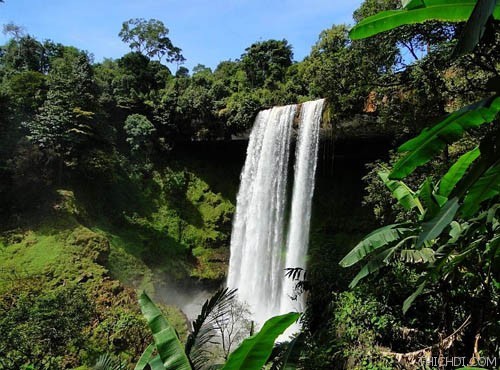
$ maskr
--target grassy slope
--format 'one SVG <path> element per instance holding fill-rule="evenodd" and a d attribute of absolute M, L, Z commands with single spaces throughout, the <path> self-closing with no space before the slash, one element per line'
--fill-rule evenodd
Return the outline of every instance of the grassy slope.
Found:
<path fill-rule="evenodd" d="M 219 193 L 214 193 L 206 180 L 218 172 L 205 165 L 194 166 L 193 172 L 188 166 L 179 164 L 155 173 L 153 177 L 138 184 L 129 182 L 128 186 L 111 188 L 103 197 L 116 200 L 107 204 L 117 212 L 106 212 L 110 209 L 92 207 L 98 200 L 78 192 L 76 197 L 68 190 L 59 191 L 60 204 L 55 204 L 39 224 L 0 233 L 0 300 L 20 282 L 34 278 L 42 282 L 44 292 L 49 293 L 61 286 L 76 284 L 83 287 L 96 303 L 96 320 L 88 331 L 88 341 L 85 351 L 68 355 L 73 361 L 90 364 L 100 352 L 116 353 L 134 362 L 143 345 L 132 341 L 118 345 L 107 337 L 111 326 L 117 340 L 132 335 L 126 330 L 132 330 L 132 321 L 141 319 L 134 292 L 125 286 L 154 293 L 155 283 L 167 274 L 174 279 L 223 279 L 228 256 L 228 245 L 233 203 Z M 187 336 L 186 318 L 176 308 L 164 306 L 164 310 L 183 339 Z M 122 329 L 124 321 L 130 325 Z M 22 288 L 30 289 L 27 283 Z"/>
<path fill-rule="evenodd" d="M 232 201 L 221 194 L 214 192 L 197 165 L 192 163 L 183 163 L 155 172 L 151 178 L 135 182 L 134 186 L 128 186 L 117 189 L 123 194 L 114 194 L 112 199 L 108 199 L 109 203 L 108 207 L 113 208 L 114 216 L 109 218 L 110 211 L 102 208 L 95 211 L 89 222 L 91 229 L 106 236 L 111 246 L 110 256 L 108 265 L 111 275 L 138 288 L 145 288 L 152 293 L 154 279 L 166 274 L 173 280 L 198 279 L 219 281 L 224 278 L 229 254 L 229 238 L 234 207 Z"/>

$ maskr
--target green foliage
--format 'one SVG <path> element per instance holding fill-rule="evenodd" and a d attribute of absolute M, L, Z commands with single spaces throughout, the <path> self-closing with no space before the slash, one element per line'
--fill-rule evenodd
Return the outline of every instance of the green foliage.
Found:
<path fill-rule="evenodd" d="M 463 35 L 459 40 L 454 52 L 453 56 L 460 56 L 464 54 L 472 52 L 477 44 L 478 44 L 484 35 L 487 23 L 494 14 L 498 20 L 500 17 L 500 7 L 496 9 L 497 0 L 478 0 L 475 5 L 471 15 L 468 19 L 463 31 Z"/>
<path fill-rule="evenodd" d="M 152 145 L 151 138 L 156 130 L 154 126 L 145 116 L 138 114 L 133 114 L 128 116 L 124 124 L 124 129 L 127 135 L 126 141 L 129 143 L 133 152 L 137 152 L 141 150 L 145 150 Z"/>
<path fill-rule="evenodd" d="M 407 3 L 404 9 L 381 12 L 371 17 L 366 18 L 360 22 L 351 30 L 350 34 L 351 38 L 356 39 L 366 38 L 385 31 L 404 25 L 424 22 L 430 20 L 434 20 L 450 22 L 455 22 L 466 21 L 471 15 L 476 4 L 477 0 L 463 0 L 451 1 L 433 0 L 424 2 L 422 1 L 411 1 Z M 500 7 L 497 6 L 493 13 L 496 19 L 500 19 Z M 476 44 L 480 38 L 476 38 Z"/>
<path fill-rule="evenodd" d="M 470 217 L 476 213 L 480 208 L 481 203 L 485 201 L 496 197 L 500 192 L 500 166 L 497 161 L 496 164 L 487 169 L 484 173 L 470 188 L 463 202 L 462 213 L 465 217 Z"/>
<path fill-rule="evenodd" d="M 47 320 L 40 318 L 30 328 L 21 314 L 12 315 L 9 325 L 16 325 L 12 332 L 21 335 L 18 340 L 33 348 L 21 355 L 9 352 L 7 357 L 12 356 L 25 363 L 30 353 L 34 353 L 44 346 L 51 346 L 44 355 L 33 354 L 34 364 L 38 363 L 38 359 L 52 369 L 56 369 L 83 364 L 94 364 L 99 354 L 108 353 L 122 357 L 127 362 L 137 357 L 145 342 L 150 340 L 145 324 L 135 304 L 134 293 L 106 277 L 106 269 L 100 264 L 105 264 L 110 248 L 107 239 L 77 224 L 73 219 L 74 206 L 60 203 L 61 219 L 55 219 L 32 231 L 17 230 L 16 232 L 2 234 L 0 269 L 0 302 L 5 303 L 26 302 L 29 307 L 45 309 L 43 316 Z M 45 331 L 57 335 L 66 335 L 66 347 L 59 346 L 48 341 Z M 57 322 L 60 320 L 74 320 L 67 323 L 68 328 L 52 330 L 52 321 Z M 40 330 L 40 336 L 29 339 L 20 332 L 28 329 L 34 332 Z M 78 330 L 72 322 L 81 322 L 82 326 Z M 19 350 L 24 351 L 19 343 L 13 342 L 6 347 L 19 344 Z M 26 312 L 34 319 L 39 314 Z M 52 297 L 57 297 L 56 303 L 52 304 Z M 13 306 L 12 314 L 18 309 Z"/>
<path fill-rule="evenodd" d="M 152 332 L 158 354 L 164 369 L 186 370 L 190 370 L 191 368 L 188 358 L 183 349 L 175 331 L 173 328 L 163 316 L 161 312 L 146 294 L 147 293 L 142 293 L 139 300 L 142 312 L 147 321 Z"/>
<path fill-rule="evenodd" d="M 270 370 L 293 370 L 297 369 L 300 365 L 300 358 L 303 353 L 305 345 L 305 334 L 302 332 L 296 336 L 288 342 L 283 343 L 279 343 L 274 347 L 273 352 L 270 358 L 270 362 L 272 363 Z"/>
<path fill-rule="evenodd" d="M 45 99 L 46 91 L 46 76 L 38 71 L 29 70 L 16 73 L 4 79 L 3 83 L 6 94 L 14 105 L 16 110 L 29 117 L 33 115 L 37 112 L 37 108 L 40 107 Z"/>
<path fill-rule="evenodd" d="M 485 23 L 492 1 L 466 2 L 478 10 L 467 25 L 431 22 L 401 26 L 367 40 L 350 41 L 348 26 L 336 25 L 322 33 L 305 61 L 294 63 L 291 46 L 286 40 L 259 41 L 248 47 L 239 60 L 221 62 L 214 71 L 199 65 L 191 72 L 181 66 L 174 75 L 160 61 L 183 62 L 181 50 L 172 44 L 165 26 L 158 20 L 132 19 L 124 23 L 120 35 L 133 51 L 118 59 L 95 64 L 87 53 L 49 41 L 41 42 L 11 23 L 6 29 L 13 38 L 0 49 L 0 207 L 4 229 L 32 224 L 54 212 L 61 218 L 51 224 L 15 231 L 1 241 L 0 294 L 9 293 L 14 275 L 42 276 L 44 295 L 52 295 L 60 286 L 75 285 L 85 290 L 86 298 L 94 308 L 91 325 L 83 327 L 81 341 L 43 366 L 93 364 L 102 352 L 134 363 L 150 340 L 139 312 L 133 309 L 134 294 L 108 278 L 107 274 L 153 293 L 161 273 L 181 279 L 190 277 L 220 280 L 225 276 L 236 182 L 229 181 L 227 165 L 174 161 L 188 141 L 222 139 L 248 130 L 260 108 L 299 102 L 315 97 L 327 97 L 331 108 L 326 120 L 337 125 L 335 133 L 394 135 L 397 141 L 421 130 L 422 125 L 498 90 L 498 23 Z M 494 118 L 499 104 L 497 95 L 459 116 L 454 112 L 440 132 L 423 131 L 424 140 L 405 157 L 405 182 L 387 176 L 389 165 L 371 170 L 369 198 L 377 207 L 378 218 L 388 222 L 405 222 L 377 230 L 367 240 L 357 243 L 372 221 L 352 210 L 352 188 L 341 196 L 336 181 L 333 199 L 329 183 L 327 196 L 321 198 L 312 237 L 310 276 L 316 287 L 310 296 L 311 322 L 307 339 L 310 361 L 300 364 L 307 368 L 385 368 L 391 363 L 380 357 L 378 342 L 401 351 L 409 351 L 449 331 L 469 309 L 482 322 L 473 323 L 464 341 L 480 332 L 486 352 L 495 346 L 494 322 L 490 315 L 497 307 L 494 257 L 498 255 L 498 219 L 494 205 L 498 199 L 498 158 Z M 375 293 L 377 300 L 335 296 L 336 314 L 358 335 L 335 331 L 344 323 L 325 316 L 333 289 L 343 289 L 356 272 L 343 272 L 331 267 L 354 245 L 341 264 L 348 266 L 365 261 L 352 284 Z M 353 15 L 360 29 L 373 22 L 372 14 L 386 10 L 393 20 L 403 14 L 427 14 L 420 1 L 407 1 L 406 10 L 398 10 L 399 0 L 366 0 Z M 405 324 L 418 332 L 418 339 L 401 339 L 395 331 L 382 338 L 386 326 L 374 325 L 388 307 L 399 304 L 409 296 L 402 306 L 411 313 Z M 187 336 L 185 320 L 177 310 L 163 309 L 181 339 Z M 453 36 L 461 31 L 464 35 L 455 51 L 469 50 L 481 39 L 473 54 L 449 62 Z M 376 271 L 383 271 L 376 283 L 366 278 Z M 63 185 L 75 193 L 55 191 Z M 460 145 L 453 141 L 466 130 Z M 160 357 L 151 364 L 163 368 Z M 479 145 L 452 165 L 457 157 Z M 348 214 L 332 221 L 337 212 Z M 459 13 L 458 7 L 445 17 Z M 426 320 L 433 315 L 444 319 Z M 35 340 L 33 349 L 42 346 Z"/>
<path fill-rule="evenodd" d="M 186 342 L 185 349 L 186 354 L 189 358 L 192 365 L 193 369 L 202 369 L 209 359 L 209 354 L 205 346 L 213 341 L 216 336 L 214 328 L 217 320 L 226 319 L 230 306 L 235 298 L 236 291 L 225 288 L 219 290 L 209 299 L 205 302 L 199 315 L 193 323 L 193 330 L 189 335 Z"/>
<path fill-rule="evenodd" d="M 338 123 L 342 120 L 352 120 L 353 115 L 362 113 L 365 108 L 366 99 L 372 90 L 373 83 L 380 77 L 379 71 L 385 71 L 390 70 L 395 61 L 396 49 L 391 43 L 376 46 L 366 42 L 353 43 L 349 40 L 347 25 L 336 25 L 320 34 L 319 40 L 313 47 L 311 54 L 298 67 L 301 78 L 308 86 L 309 96 L 319 96 L 327 98 L 333 108 L 331 119 L 334 123 Z"/>
<path fill-rule="evenodd" d="M 1 309 L 4 313 L 0 320 L 0 328 L 3 333 L 0 346 L 0 367 L 7 369 L 20 368 L 29 362 L 38 369 L 63 369 L 65 363 L 76 365 L 71 357 L 73 346 L 80 346 L 84 339 L 83 328 L 89 325 L 93 308 L 83 290 L 76 286 L 67 286 L 51 291 L 43 291 L 41 286 L 35 281 L 31 281 L 32 287 L 24 286 L 18 286 L 18 290 L 2 296 L 0 303 Z"/>
<path fill-rule="evenodd" d="M 122 23 L 122 28 L 119 34 L 123 42 L 128 43 L 131 49 L 143 53 L 149 57 L 157 56 L 160 61 L 166 55 L 167 62 L 181 62 L 185 60 L 181 53 L 181 49 L 173 45 L 168 35 L 169 31 L 161 21 L 154 19 L 147 20 L 140 18 L 134 18 Z"/>
<path fill-rule="evenodd" d="M 392 331 L 397 324 L 397 320 L 388 308 L 373 298 L 368 292 L 352 292 L 334 293 L 320 336 L 321 340 L 305 340 L 309 344 L 305 354 L 306 358 L 301 364 L 304 369 L 330 368 L 335 369 L 377 369 L 382 370 L 395 368 L 395 362 L 381 353 L 382 349 L 378 347 L 378 343 L 384 336 L 393 335 Z"/>
<path fill-rule="evenodd" d="M 388 225 L 374 231 L 368 235 L 358 244 L 341 260 L 340 265 L 344 267 L 349 267 L 362 260 L 367 255 L 375 250 L 386 246 L 393 242 L 401 239 L 410 229 L 401 224 Z"/>
<path fill-rule="evenodd" d="M 291 45 L 285 40 L 270 40 L 252 44 L 249 48 L 245 49 L 245 53 L 241 57 L 241 62 L 246 75 L 250 82 L 250 86 L 255 87 L 268 87 L 273 84 L 284 79 L 286 70 L 292 63 L 293 55 Z"/>
<path fill-rule="evenodd" d="M 102 354 L 98 359 L 92 369 L 93 370 L 124 370 L 126 369 L 126 365 L 120 361 L 112 358 L 109 354 Z"/>
<path fill-rule="evenodd" d="M 46 99 L 39 112 L 31 121 L 23 124 L 28 132 L 27 138 L 30 142 L 39 147 L 47 158 L 49 163 L 54 160 L 59 161 L 59 179 L 61 175 L 62 163 L 71 168 L 75 166 L 81 153 L 78 150 L 92 138 L 95 133 L 93 126 L 94 116 L 95 83 L 93 77 L 93 72 L 87 55 L 70 48 L 66 48 L 63 57 L 55 59 L 48 77 L 48 84 L 49 88 Z"/>
<path fill-rule="evenodd" d="M 392 192 L 393 196 L 404 209 L 409 211 L 414 208 L 417 208 L 423 214 L 423 209 L 419 199 L 413 191 L 403 182 L 389 179 L 389 171 L 382 171 L 377 173 L 382 181 Z"/>
<path fill-rule="evenodd" d="M 153 369 L 196 369 L 206 366 L 206 359 L 201 351 L 202 346 L 210 342 L 213 335 L 209 333 L 214 329 L 204 325 L 209 324 L 210 316 L 214 313 L 221 316 L 211 316 L 213 320 L 227 314 L 228 305 L 233 298 L 235 291 L 230 291 L 226 288 L 219 291 L 210 299 L 206 301 L 200 314 L 194 324 L 194 330 L 186 344 L 186 353 L 183 349 L 175 332 L 158 308 L 143 291 L 139 301 L 141 308 L 153 334 L 154 342 L 158 355 L 152 358 L 153 351 L 151 345 L 147 347 L 135 369 L 142 370 L 148 365 Z M 296 313 L 291 313 L 270 318 L 258 333 L 246 339 L 230 356 L 222 368 L 227 369 L 243 369 L 256 370 L 261 369 L 271 354 L 275 340 L 281 334 L 293 323 L 299 318 L 300 314 Z"/>
<path fill-rule="evenodd" d="M 480 203 L 499 195 L 498 180 L 495 167 L 485 170 L 485 163 L 495 163 L 498 159 L 498 153 L 488 145 L 489 143 L 486 139 L 480 146 L 482 150 L 482 160 L 471 170 L 467 178 L 461 181 L 467 169 L 479 153 L 472 154 L 460 158 L 444 177 L 443 194 L 433 195 L 431 182 L 429 178 L 424 182 L 420 193 L 425 199 L 429 216 L 425 223 L 425 211 L 416 223 L 411 226 L 411 239 L 418 235 L 414 248 L 418 250 L 425 244 L 426 247 L 434 245 L 436 250 L 425 248 L 425 253 L 411 254 L 410 259 L 407 252 L 404 259 L 411 262 L 421 261 L 426 263 L 427 270 L 420 280 L 418 288 L 403 304 L 403 312 L 407 311 L 418 295 L 422 293 L 429 279 L 448 279 L 451 270 L 458 268 L 460 258 L 452 262 L 448 259 L 449 255 L 443 258 L 451 243 L 445 240 L 438 240 L 443 231 L 450 226 L 460 207 L 460 200 L 464 203 L 462 214 L 469 218 L 480 209 Z M 419 136 L 404 143 L 398 151 L 410 152 L 396 163 L 389 177 L 399 179 L 406 177 L 419 166 L 428 162 L 448 144 L 460 138 L 465 130 L 478 127 L 483 124 L 494 121 L 500 109 L 500 98 L 496 95 L 452 113 L 443 121 L 429 129 L 424 130 Z M 379 29 L 373 33 L 383 32 L 384 18 L 388 29 L 394 28 L 402 24 L 421 22 L 418 11 L 426 11 L 424 17 L 440 16 L 445 16 L 442 6 L 448 6 L 453 3 L 430 2 L 426 3 L 411 1 L 406 4 L 407 8 L 394 17 L 394 12 L 383 12 L 361 22 L 358 29 L 353 30 L 354 35 L 361 30 L 368 30 L 371 26 Z M 381 268 L 382 263 L 387 263 L 389 257 L 400 244 L 388 246 L 365 266 L 350 285 L 355 286 L 360 279 Z M 482 31 L 480 35 L 471 36 L 475 41 L 474 45 L 470 45 L 470 41 L 459 41 L 459 47 L 466 45 L 469 52 L 482 36 Z M 481 7 L 487 3 L 479 2 L 471 17 L 472 23 L 479 12 L 489 12 Z M 470 32 L 474 32 L 486 22 L 487 16 L 481 23 L 465 28 Z M 405 199 L 393 190 L 395 185 L 386 181 L 386 185 L 391 189 L 398 200 Z M 472 242 L 472 246 L 458 253 L 467 253 L 481 242 L 477 239 Z M 460 182 L 458 190 L 452 192 L 453 187 Z M 433 253 L 440 256 L 436 262 Z M 398 242 L 404 244 L 408 237 Z M 459 199 L 468 192 L 464 200 Z M 447 196 L 455 196 L 447 201 Z M 387 19 L 392 19 L 394 23 L 390 23 Z M 452 254 L 457 251 L 453 248 Z M 462 39 L 469 36 L 465 34 Z M 361 33 L 360 37 L 366 37 Z M 454 243 L 458 238 L 454 237 Z"/>
<path fill-rule="evenodd" d="M 254 370 L 261 369 L 271 354 L 275 340 L 281 334 L 301 316 L 297 313 L 289 313 L 284 315 L 274 317 L 265 322 L 260 331 L 253 336 L 244 340 L 243 342 L 229 357 L 223 368 L 229 370 L 245 369 Z"/>
<path fill-rule="evenodd" d="M 452 198 L 442 207 L 435 217 L 428 221 L 422 224 L 422 231 L 418 237 L 416 244 L 416 248 L 418 248 L 428 241 L 432 240 L 439 236 L 443 231 L 451 222 L 454 218 L 458 210 L 459 206 L 458 202 L 458 198 Z"/>
<path fill-rule="evenodd" d="M 428 129 L 426 129 L 418 136 L 408 141 L 399 147 L 399 152 L 409 152 L 396 163 L 389 177 L 399 179 L 404 178 L 420 165 L 427 163 L 430 159 L 441 151 L 449 144 L 460 138 L 466 130 L 478 127 L 482 124 L 492 122 L 496 117 L 500 109 L 500 97 L 491 97 L 469 106 L 463 108 L 451 114 L 440 123 Z"/>
<path fill-rule="evenodd" d="M 465 174 L 468 169 L 472 163 L 474 161 L 479 157 L 480 153 L 479 148 L 475 148 L 461 156 L 456 162 L 455 164 L 451 166 L 448 172 L 444 175 L 440 181 L 439 186 L 438 194 L 444 197 L 448 197 L 456 185 Z"/>

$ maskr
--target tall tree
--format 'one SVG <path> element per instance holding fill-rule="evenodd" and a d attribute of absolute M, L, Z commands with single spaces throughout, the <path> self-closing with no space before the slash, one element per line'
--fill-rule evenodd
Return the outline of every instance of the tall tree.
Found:
<path fill-rule="evenodd" d="M 246 73 L 252 87 L 261 87 L 265 86 L 274 87 L 278 81 L 283 81 L 288 67 L 292 64 L 293 53 L 292 48 L 288 41 L 284 40 L 269 40 L 252 44 L 249 48 L 245 49 L 245 53 L 241 56 L 241 61 L 243 68 Z"/>
<path fill-rule="evenodd" d="M 77 149 L 81 143 L 85 143 L 94 131 L 95 98 L 96 92 L 93 73 L 88 56 L 84 53 L 73 48 L 66 48 L 64 57 L 55 60 L 48 77 L 49 88 L 46 99 L 37 116 L 31 121 L 24 124 L 28 132 L 28 139 L 37 146 L 51 159 L 56 159 L 59 164 L 59 174 L 61 171 L 64 163 L 68 166 L 76 165 L 76 160 L 79 154 Z"/>
<path fill-rule="evenodd" d="M 128 43 L 131 50 L 144 54 L 149 57 L 156 57 L 161 61 L 166 55 L 166 61 L 169 62 L 183 63 L 185 59 L 182 54 L 182 50 L 174 45 L 168 36 L 170 30 L 165 27 L 164 23 L 155 19 L 146 20 L 142 18 L 134 18 L 122 23 L 122 28 L 119 34 L 123 42 Z"/>

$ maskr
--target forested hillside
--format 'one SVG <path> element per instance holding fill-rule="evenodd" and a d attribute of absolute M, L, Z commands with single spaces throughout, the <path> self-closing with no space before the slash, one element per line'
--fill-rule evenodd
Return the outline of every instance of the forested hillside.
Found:
<path fill-rule="evenodd" d="M 173 285 L 193 292 L 212 292 L 225 282 L 229 257 L 229 244 L 241 168 L 244 163 L 246 136 L 259 109 L 323 98 L 328 99 L 321 126 L 333 136 L 323 136 L 313 211 L 309 267 L 297 290 L 308 293 L 308 309 L 304 316 L 299 369 L 389 369 L 403 366 L 394 359 L 393 353 L 407 353 L 438 344 L 469 320 L 470 324 L 444 351 L 471 355 L 498 356 L 498 167 L 491 163 L 490 185 L 466 218 L 451 218 L 440 233 L 423 241 L 417 252 L 408 247 L 401 254 L 368 256 L 375 248 L 361 253 L 369 266 L 357 284 L 350 283 L 362 267 L 339 263 L 366 234 L 381 226 L 430 221 L 445 204 L 432 204 L 430 195 L 452 164 L 475 148 L 489 148 L 498 155 L 498 118 L 495 111 L 488 122 L 447 136 L 439 154 L 420 162 L 405 175 L 403 186 L 389 175 L 403 155 L 394 149 L 453 111 L 498 93 L 500 70 L 500 24 L 490 19 L 484 36 L 473 52 L 451 58 L 458 37 L 464 32 L 465 23 L 427 22 L 407 25 L 355 41 L 348 36 L 352 25 L 338 24 L 320 32 L 318 40 L 305 60 L 294 60 L 293 47 L 286 39 L 258 41 L 244 49 L 239 59 L 222 61 L 214 70 L 200 64 L 189 71 L 183 65 L 182 45 L 176 46 L 161 20 L 130 19 L 116 33 L 131 49 L 120 58 L 95 61 L 91 52 L 40 38 L 12 22 L 3 26 L 10 40 L 0 47 L 0 334 L 0 369 L 93 369 L 102 354 L 132 367 L 153 339 L 137 303 L 138 291 L 145 290 L 157 303 L 184 342 L 190 329 L 181 302 L 167 295 Z M 403 314 L 402 305 L 443 251 L 436 242 L 444 229 L 452 240 L 445 245 L 464 254 L 443 271 L 434 270 L 435 278 Z M 401 8 L 400 0 L 366 0 L 353 14 L 355 25 L 383 10 Z M 405 226 L 398 236 L 417 239 Z M 481 245 L 468 255 L 467 245 Z M 383 236 L 376 248 L 387 242 L 391 236 Z"/>

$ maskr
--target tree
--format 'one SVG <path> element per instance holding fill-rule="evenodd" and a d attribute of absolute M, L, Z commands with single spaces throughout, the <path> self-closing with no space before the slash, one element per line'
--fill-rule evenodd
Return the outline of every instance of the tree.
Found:
<path fill-rule="evenodd" d="M 39 108 L 44 102 L 46 94 L 46 76 L 40 72 L 28 70 L 10 75 L 9 77 L 4 79 L 3 83 L 4 91 L 14 106 L 15 111 L 21 119 L 26 118 L 31 119 L 36 113 Z"/>
<path fill-rule="evenodd" d="M 25 36 L 25 29 L 21 26 L 17 25 L 12 22 L 3 25 L 3 34 L 7 35 L 11 35 L 17 42 L 21 37 Z"/>
<path fill-rule="evenodd" d="M 127 135 L 126 141 L 131 147 L 132 152 L 136 153 L 140 151 L 149 151 L 151 148 L 152 142 L 151 138 L 156 130 L 154 126 L 145 116 L 138 114 L 133 114 L 128 116 L 126 120 L 124 125 L 124 129 Z"/>
<path fill-rule="evenodd" d="M 245 53 L 241 57 L 241 62 L 244 70 L 250 83 L 251 87 L 275 87 L 278 81 L 283 81 L 288 67 L 292 64 L 293 53 L 292 48 L 286 39 L 281 40 L 269 40 L 252 44 L 249 48 L 245 49 Z"/>
<path fill-rule="evenodd" d="M 156 57 L 161 61 L 164 56 L 166 56 L 166 61 L 169 62 L 183 63 L 185 59 L 181 53 L 183 51 L 174 45 L 168 36 L 169 30 L 161 21 L 154 19 L 146 20 L 142 18 L 134 18 L 122 23 L 122 28 L 119 34 L 123 42 L 128 43 L 130 48 L 135 51 L 142 53 L 149 57 Z"/>
<path fill-rule="evenodd" d="M 48 157 L 48 161 L 57 160 L 58 164 L 59 181 L 64 164 L 69 167 L 76 166 L 78 158 L 81 154 L 81 145 L 85 144 L 95 133 L 94 119 L 96 106 L 96 87 L 90 61 L 86 54 L 73 48 L 66 48 L 64 56 L 53 61 L 51 70 L 48 76 L 48 84 L 49 88 L 45 102 L 34 119 L 23 124 L 28 133 L 27 137 L 29 141 L 38 146 Z"/>
<path fill-rule="evenodd" d="M 11 39 L 8 44 L 3 47 L 2 61 L 7 69 L 13 69 L 19 71 L 28 70 L 40 72 L 43 72 L 44 59 L 43 61 L 44 49 L 43 44 L 38 41 L 33 37 L 28 35 L 19 38 Z"/>
<path fill-rule="evenodd" d="M 251 334 L 253 324 L 250 319 L 251 313 L 245 305 L 237 301 L 232 301 L 227 309 L 227 311 L 222 314 L 216 311 L 214 313 L 214 324 L 220 338 L 220 342 L 223 350 L 224 359 L 227 360 L 233 349 L 243 341 L 247 336 Z"/>

